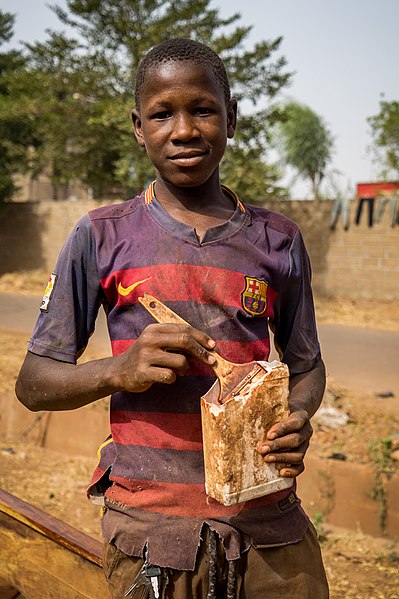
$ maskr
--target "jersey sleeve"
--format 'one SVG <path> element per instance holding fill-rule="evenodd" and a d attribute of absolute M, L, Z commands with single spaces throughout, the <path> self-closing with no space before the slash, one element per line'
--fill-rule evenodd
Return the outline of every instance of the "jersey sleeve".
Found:
<path fill-rule="evenodd" d="M 85 215 L 77 223 L 65 243 L 60 253 L 53 273 L 50 278 L 40 309 L 40 313 L 28 346 L 28 351 L 38 355 L 52 358 L 65 362 L 74 363 L 84 350 L 91 335 L 94 331 L 96 317 L 104 297 L 100 283 L 96 262 L 96 247 L 89 216 Z"/>
<path fill-rule="evenodd" d="M 270 323 L 271 328 L 274 334 L 274 341 L 281 360 L 288 365 L 291 375 L 306 372 L 313 368 L 316 363 L 320 358 L 320 348 L 318 340 L 315 317 L 313 297 L 311 286 L 311 268 L 309 259 L 300 231 L 296 232 L 290 249 L 289 258 L 289 273 L 285 284 L 276 299 L 274 310 L 274 316 Z"/>

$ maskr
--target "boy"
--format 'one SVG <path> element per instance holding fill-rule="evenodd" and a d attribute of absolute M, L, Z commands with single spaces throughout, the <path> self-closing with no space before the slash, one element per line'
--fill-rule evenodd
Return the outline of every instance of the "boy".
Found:
<path fill-rule="evenodd" d="M 316 333 L 311 291 L 309 261 L 296 225 L 281 215 L 243 204 L 234 193 L 219 184 L 219 167 L 228 139 L 234 136 L 237 109 L 222 61 L 209 47 L 190 40 L 172 39 L 153 48 L 143 59 L 137 73 L 133 121 L 136 138 L 156 167 L 156 181 L 139 197 L 119 205 L 100 208 L 82 218 L 64 246 L 52 278 L 54 287 L 46 294 L 16 387 L 19 399 L 32 410 L 70 410 L 111 394 L 111 437 L 102 448 L 100 464 L 93 477 L 90 494 L 95 500 L 102 496 L 106 507 L 101 526 L 105 537 L 104 568 L 112 597 L 138 597 L 145 588 L 152 597 L 192 598 L 221 597 L 324 599 L 328 593 L 319 547 L 314 532 L 295 495 L 295 487 L 228 508 L 205 496 L 199 399 L 214 382 L 211 350 L 215 348 L 230 361 L 267 360 L 270 348 L 267 319 L 271 322 L 282 359 L 290 368 L 290 416 L 270 429 L 260 451 L 267 462 L 279 462 L 282 476 L 295 477 L 303 471 L 303 460 L 312 431 L 309 421 L 321 402 L 326 379 Z M 86 347 L 100 304 L 104 304 L 114 357 L 76 365 L 76 359 Z M 137 300 L 146 291 L 166 303 L 193 326 L 155 324 Z"/>

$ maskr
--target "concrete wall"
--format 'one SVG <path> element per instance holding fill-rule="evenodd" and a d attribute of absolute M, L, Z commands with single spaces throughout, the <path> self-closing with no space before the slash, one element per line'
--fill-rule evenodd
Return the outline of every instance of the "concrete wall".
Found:
<path fill-rule="evenodd" d="M 331 201 L 278 201 L 265 204 L 268 208 L 284 213 L 300 225 L 312 262 L 314 288 L 317 293 L 337 297 L 393 300 L 399 298 L 399 226 L 390 227 L 388 211 L 384 215 L 382 223 L 368 228 L 365 212 L 359 225 L 354 225 L 355 201 L 351 205 L 349 230 L 345 231 L 340 220 L 335 230 L 330 229 Z M 47 201 L 32 203 L 9 203 L 0 208 L 0 275 L 9 272 L 42 268 L 48 272 L 52 270 L 59 251 L 66 237 L 79 217 L 99 204 L 89 200 L 81 201 Z"/>
<path fill-rule="evenodd" d="M 79 218 L 98 205 L 94 201 L 50 201 L 6 204 L 0 207 L 0 275 L 9 272 L 38 269 L 42 268 L 50 273 L 54 267 L 59 252 L 66 238 Z"/>

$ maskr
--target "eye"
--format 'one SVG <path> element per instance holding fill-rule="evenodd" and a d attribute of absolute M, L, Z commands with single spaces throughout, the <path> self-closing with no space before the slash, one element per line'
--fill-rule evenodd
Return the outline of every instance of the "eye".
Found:
<path fill-rule="evenodd" d="M 159 111 L 155 113 L 152 115 L 152 119 L 160 120 L 164 120 L 170 118 L 171 116 L 171 112 L 166 110 L 162 111 Z"/>
<path fill-rule="evenodd" d="M 202 116 L 206 116 L 213 113 L 213 111 L 212 109 L 208 107 L 203 106 L 195 109 L 194 113 L 197 115 Z"/>

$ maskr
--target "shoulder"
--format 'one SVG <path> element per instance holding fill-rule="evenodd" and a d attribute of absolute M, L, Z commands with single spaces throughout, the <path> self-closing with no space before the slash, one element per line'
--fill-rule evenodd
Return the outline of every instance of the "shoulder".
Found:
<path fill-rule="evenodd" d="M 92 210 L 88 214 L 90 221 L 93 223 L 97 221 L 121 219 L 131 215 L 140 207 L 144 205 L 144 194 L 140 194 L 140 195 L 120 203 L 103 206 Z"/>
<path fill-rule="evenodd" d="M 245 204 L 250 214 L 254 220 L 260 223 L 263 223 L 266 228 L 277 233 L 287 237 L 293 240 L 298 232 L 299 230 L 298 225 L 293 221 L 284 215 L 280 213 L 255 205 Z"/>
<path fill-rule="evenodd" d="M 64 244 L 64 248 L 81 247 L 86 247 L 92 238 L 92 228 L 89 213 L 86 213 L 76 222 L 66 240 Z"/>

